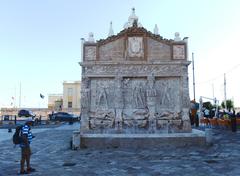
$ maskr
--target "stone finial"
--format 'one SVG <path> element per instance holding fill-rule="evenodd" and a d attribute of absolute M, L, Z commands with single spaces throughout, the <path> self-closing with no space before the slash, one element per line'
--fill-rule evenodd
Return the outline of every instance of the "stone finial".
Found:
<path fill-rule="evenodd" d="M 88 42 L 94 43 L 95 42 L 94 38 L 94 34 L 91 32 L 89 33 Z"/>
<path fill-rule="evenodd" d="M 124 24 L 124 28 L 126 29 L 133 26 L 134 22 L 134 21 L 138 21 L 138 18 L 135 14 L 135 8 L 132 8 L 132 13 L 129 17 L 128 20 L 129 21 Z M 141 23 L 137 22 L 137 27 L 142 27 Z"/>
<path fill-rule="evenodd" d="M 154 34 L 157 35 L 159 35 L 159 30 L 157 24 L 155 24 L 154 30 Z"/>
<path fill-rule="evenodd" d="M 109 37 L 114 35 L 114 33 L 112 25 L 112 21 L 111 20 L 110 25 L 108 36 Z"/>
<path fill-rule="evenodd" d="M 180 34 L 179 32 L 175 32 L 175 36 L 174 41 L 181 41 Z"/>

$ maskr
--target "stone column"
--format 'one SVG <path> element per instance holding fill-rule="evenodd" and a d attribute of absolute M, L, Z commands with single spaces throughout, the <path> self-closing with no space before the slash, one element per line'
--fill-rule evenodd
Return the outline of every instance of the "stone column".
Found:
<path fill-rule="evenodd" d="M 182 86 L 183 90 L 182 90 L 183 95 L 182 102 L 182 113 L 183 127 L 183 131 L 188 132 L 192 131 L 191 130 L 191 126 L 189 114 L 190 106 L 189 90 L 188 79 L 188 74 L 187 65 L 185 66 L 184 64 L 183 69 L 182 84 L 183 84 Z"/>
<path fill-rule="evenodd" d="M 151 131 L 155 131 L 156 129 L 156 120 L 155 116 L 156 110 L 156 91 L 154 83 L 155 83 L 155 77 L 153 76 L 148 76 L 148 80 L 147 97 L 147 105 L 149 112 L 149 127 Z"/>
<path fill-rule="evenodd" d="M 123 94 L 122 81 L 122 77 L 120 76 L 116 76 L 115 79 L 115 96 L 114 100 L 115 104 L 115 129 L 118 130 L 122 130 L 122 113 L 124 104 L 123 101 Z"/>
<path fill-rule="evenodd" d="M 90 102 L 90 93 L 89 82 L 89 78 L 86 77 L 82 77 L 81 88 L 81 132 L 83 132 L 89 130 L 89 118 Z"/>

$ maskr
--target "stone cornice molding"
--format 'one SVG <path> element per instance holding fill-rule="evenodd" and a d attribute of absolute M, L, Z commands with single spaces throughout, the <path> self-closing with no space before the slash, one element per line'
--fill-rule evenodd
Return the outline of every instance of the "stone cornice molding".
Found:
<path fill-rule="evenodd" d="M 108 65 L 183 65 L 187 66 L 192 62 L 190 61 L 168 61 L 154 62 L 138 61 L 127 61 L 119 62 L 121 61 L 116 62 L 106 61 L 94 61 L 88 62 L 84 61 L 86 62 L 79 62 L 79 66 L 80 65 L 84 67 L 86 66 L 103 65 L 101 66 Z"/>
<path fill-rule="evenodd" d="M 101 39 L 97 41 L 97 45 L 99 46 L 104 45 L 110 42 L 112 42 L 122 37 L 131 36 L 142 36 L 149 37 L 160 42 L 164 43 L 168 45 L 170 45 L 175 41 L 173 40 L 166 39 L 159 35 L 154 34 L 150 31 L 149 31 L 142 27 L 133 26 L 133 27 L 128 28 L 121 31 L 116 35 L 111 36 L 105 39 Z"/>

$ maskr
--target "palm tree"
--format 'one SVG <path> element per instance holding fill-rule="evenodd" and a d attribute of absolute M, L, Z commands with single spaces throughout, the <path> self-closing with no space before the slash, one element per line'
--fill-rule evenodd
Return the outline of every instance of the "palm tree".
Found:
<path fill-rule="evenodd" d="M 224 100 L 221 104 L 222 108 L 226 108 L 229 112 L 234 108 L 234 102 L 233 101 L 229 99 L 230 100 L 226 100 L 226 106 L 228 107 L 225 107 L 225 103 Z"/>

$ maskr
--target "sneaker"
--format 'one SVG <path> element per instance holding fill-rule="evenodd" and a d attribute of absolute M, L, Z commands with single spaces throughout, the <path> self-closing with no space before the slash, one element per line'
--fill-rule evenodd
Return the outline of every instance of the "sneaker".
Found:
<path fill-rule="evenodd" d="M 36 169 L 35 169 L 31 167 L 27 169 L 27 171 L 28 173 L 36 171 Z"/>
<path fill-rule="evenodd" d="M 25 171 L 20 171 L 20 175 L 27 174 L 28 174 L 28 172 L 24 170 Z"/>

